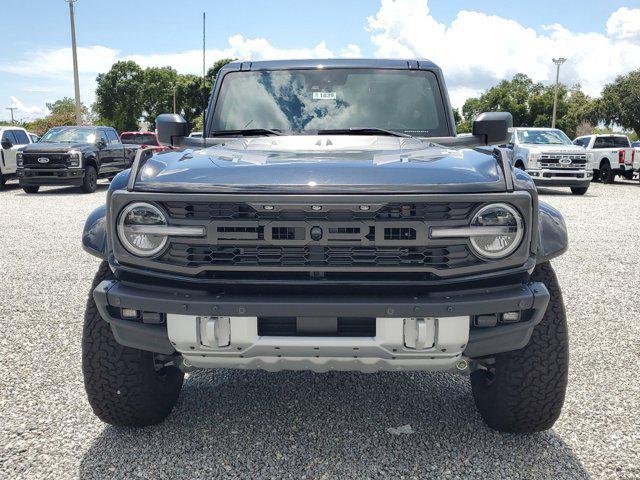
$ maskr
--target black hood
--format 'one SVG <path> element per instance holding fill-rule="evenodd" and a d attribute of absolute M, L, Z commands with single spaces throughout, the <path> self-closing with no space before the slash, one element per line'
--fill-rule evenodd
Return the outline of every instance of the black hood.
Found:
<path fill-rule="evenodd" d="M 450 149 L 411 138 L 350 136 L 301 136 L 281 137 L 275 136 L 234 140 L 198 151 L 168 151 L 155 154 L 137 172 L 134 189 L 142 191 L 185 192 L 200 193 L 227 192 L 312 193 L 358 193 L 502 192 L 506 191 L 504 176 L 493 153 L 466 149 Z"/>
<path fill-rule="evenodd" d="M 48 143 L 42 143 L 38 142 L 38 143 L 27 145 L 21 149 L 22 152 L 29 153 L 63 153 L 73 149 L 76 150 L 82 150 L 86 148 L 93 148 L 94 144 L 80 143 L 58 143 L 54 142 Z"/>

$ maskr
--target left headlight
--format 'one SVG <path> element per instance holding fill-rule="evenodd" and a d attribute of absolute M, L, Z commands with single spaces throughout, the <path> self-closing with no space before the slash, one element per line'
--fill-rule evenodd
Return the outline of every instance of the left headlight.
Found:
<path fill-rule="evenodd" d="M 470 225 L 472 232 L 470 236 L 470 241 L 473 248 L 480 256 L 491 259 L 503 258 L 514 252 L 520 244 L 524 235 L 524 227 L 522 218 L 515 208 L 502 203 L 487 205 L 479 210 L 474 216 Z"/>
<path fill-rule="evenodd" d="M 167 225 L 167 220 L 165 214 L 157 207 L 151 204 L 142 202 L 137 202 L 129 205 L 123 209 L 119 216 L 117 227 L 118 237 L 125 248 L 131 253 L 137 256 L 146 257 L 150 257 L 160 252 L 166 245 L 168 238 L 163 231 Z"/>
<path fill-rule="evenodd" d="M 21 152 L 17 152 L 16 155 L 16 166 L 19 167 L 23 167 L 23 153 Z"/>

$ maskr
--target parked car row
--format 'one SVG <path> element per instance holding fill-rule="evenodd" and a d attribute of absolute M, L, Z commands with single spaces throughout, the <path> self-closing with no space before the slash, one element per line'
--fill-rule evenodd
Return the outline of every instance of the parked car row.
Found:
<path fill-rule="evenodd" d="M 570 187 L 573 194 L 582 195 L 586 193 L 592 180 L 600 180 L 604 183 L 612 183 L 618 175 L 630 180 L 640 169 L 640 149 L 632 146 L 627 136 L 615 134 L 599 134 L 580 136 L 572 142 L 566 134 L 558 129 L 521 127 L 514 129 L 508 142 L 500 147 L 506 154 L 514 167 L 527 171 L 537 186 L 555 186 Z"/>
<path fill-rule="evenodd" d="M 79 186 L 83 192 L 89 193 L 96 190 L 98 178 L 112 178 L 118 173 L 130 167 L 137 153 L 143 149 L 154 151 L 169 149 L 160 145 L 154 132 L 123 132 L 120 136 L 112 127 L 96 126 L 62 126 L 50 129 L 41 138 L 19 127 L 0 127 L 0 135 L 2 139 L 0 181 L 0 187 L 9 179 L 16 179 L 26 193 L 37 193 L 41 186 L 50 185 L 70 185 Z"/>

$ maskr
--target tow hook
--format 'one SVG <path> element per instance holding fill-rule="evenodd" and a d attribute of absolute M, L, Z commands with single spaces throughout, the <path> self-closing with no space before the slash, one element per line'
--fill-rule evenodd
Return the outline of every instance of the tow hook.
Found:
<path fill-rule="evenodd" d="M 470 369 L 469 368 L 469 363 L 466 358 L 462 357 L 464 358 L 460 358 L 456 364 L 456 369 L 459 373 L 464 374 L 468 374 Z"/>
<path fill-rule="evenodd" d="M 196 370 L 196 367 L 195 367 L 187 360 L 180 356 L 176 361 L 177 367 L 184 373 L 190 373 Z"/>

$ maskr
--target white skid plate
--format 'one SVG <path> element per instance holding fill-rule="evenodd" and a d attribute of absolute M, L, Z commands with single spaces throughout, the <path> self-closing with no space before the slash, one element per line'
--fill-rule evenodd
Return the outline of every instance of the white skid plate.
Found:
<path fill-rule="evenodd" d="M 168 338 L 186 361 L 196 367 L 207 368 L 234 368 L 263 369 L 271 371 L 288 370 L 309 370 L 321 372 L 333 370 L 372 372 L 384 370 L 452 370 L 460 359 L 468 341 L 469 331 L 469 317 L 376 318 L 376 337 L 262 336 L 258 335 L 258 321 L 256 317 L 210 317 L 167 314 Z"/>

